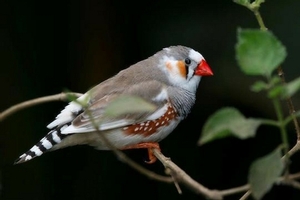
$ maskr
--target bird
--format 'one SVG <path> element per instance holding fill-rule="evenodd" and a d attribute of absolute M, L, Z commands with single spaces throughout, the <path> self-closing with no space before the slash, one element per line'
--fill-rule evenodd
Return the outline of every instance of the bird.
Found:
<path fill-rule="evenodd" d="M 144 161 L 150 164 L 155 162 L 157 158 L 153 155 L 152 148 L 160 149 L 159 142 L 168 136 L 177 126 L 181 121 L 187 117 L 196 101 L 196 94 L 199 83 L 203 76 L 212 76 L 213 72 L 203 56 L 197 51 L 189 47 L 181 45 L 175 45 L 163 48 L 151 56 L 130 66 L 104 81 L 93 87 L 77 99 L 70 102 L 56 117 L 47 127 L 51 131 L 36 144 L 16 160 L 14 164 L 23 163 L 43 154 L 52 151 L 76 145 L 88 145 L 93 147 L 98 150 L 110 150 L 109 146 L 100 138 L 98 134 L 102 134 L 114 147 L 120 150 L 133 149 L 148 149 L 148 161 Z M 103 116 L 104 110 L 112 101 L 126 95 L 136 96 L 154 105 L 155 109 L 150 112 L 134 113 L 129 112 L 120 116 L 110 117 Z M 93 124 L 93 120 L 101 122 L 97 129 Z M 85 107 L 77 102 L 84 100 L 87 102 Z"/>

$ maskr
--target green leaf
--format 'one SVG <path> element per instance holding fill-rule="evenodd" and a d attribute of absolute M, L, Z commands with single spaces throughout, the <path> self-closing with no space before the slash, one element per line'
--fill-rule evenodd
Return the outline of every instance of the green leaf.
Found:
<path fill-rule="evenodd" d="M 233 2 L 244 6 L 248 6 L 250 4 L 250 0 L 233 0 Z"/>
<path fill-rule="evenodd" d="M 281 85 L 279 85 L 274 87 L 268 92 L 268 96 L 271 100 L 272 99 L 282 96 L 282 95 L 284 92 L 284 87 Z"/>
<path fill-rule="evenodd" d="M 256 0 L 254 1 L 258 4 L 264 3 L 266 1 L 264 0 Z"/>
<path fill-rule="evenodd" d="M 268 31 L 264 31 L 256 29 L 238 29 L 238 41 L 236 47 L 236 57 L 239 65 L 241 69 L 245 74 L 250 75 L 261 75 L 265 76 L 270 77 L 271 73 L 283 62 L 286 57 L 286 49 L 281 43 L 272 33 Z"/>
<path fill-rule="evenodd" d="M 263 90 L 267 90 L 271 88 L 276 86 L 281 80 L 278 76 L 274 76 L 270 79 L 269 83 L 267 83 L 263 81 L 257 81 L 251 86 L 251 90 L 255 92 L 259 92 Z"/>
<path fill-rule="evenodd" d="M 273 76 L 270 81 L 271 86 L 272 85 L 275 85 L 281 82 L 281 79 L 276 75 L 277 76 Z"/>
<path fill-rule="evenodd" d="M 237 109 L 228 107 L 221 109 L 208 118 L 207 122 L 204 124 L 201 136 L 198 142 L 199 145 L 202 145 L 208 142 L 218 139 L 230 136 L 234 136 L 242 139 L 246 139 L 255 135 L 257 128 L 262 124 L 262 120 L 250 118 L 245 118 Z"/>
<path fill-rule="evenodd" d="M 258 200 L 262 198 L 271 188 L 274 183 L 275 183 L 277 179 L 282 173 L 284 168 L 284 164 L 281 160 L 281 150 L 282 149 L 278 148 L 274 150 L 274 151 L 267 155 L 254 161 L 250 167 L 250 169 L 248 177 L 248 181 L 250 185 L 252 192 L 253 197 Z"/>
<path fill-rule="evenodd" d="M 300 88 L 300 77 L 288 83 L 284 86 L 284 92 L 282 94 L 282 98 L 287 98 L 293 96 Z"/>
<path fill-rule="evenodd" d="M 112 101 L 106 108 L 104 112 L 104 116 L 111 117 L 115 117 L 119 116 L 123 114 L 131 113 L 144 112 L 150 112 L 155 111 L 156 107 L 156 106 L 151 103 L 150 103 L 139 97 L 135 96 L 123 95 L 125 96 L 121 96 Z"/>
<path fill-rule="evenodd" d="M 251 90 L 255 92 L 259 92 L 263 90 L 266 90 L 268 88 L 268 84 L 262 81 L 258 81 L 256 82 L 251 86 Z"/>

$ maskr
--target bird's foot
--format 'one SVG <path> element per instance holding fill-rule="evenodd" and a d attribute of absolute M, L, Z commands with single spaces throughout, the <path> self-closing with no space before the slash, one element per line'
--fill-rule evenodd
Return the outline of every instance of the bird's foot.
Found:
<path fill-rule="evenodd" d="M 158 149 L 160 152 L 160 147 L 158 143 L 156 142 L 147 142 L 143 143 L 139 143 L 134 145 L 127 146 L 122 150 L 131 149 L 147 149 L 148 151 L 148 158 L 149 160 L 144 162 L 148 163 L 146 164 L 151 164 L 155 163 L 157 159 L 155 155 L 154 154 L 152 149 L 155 148 L 153 149 Z"/>

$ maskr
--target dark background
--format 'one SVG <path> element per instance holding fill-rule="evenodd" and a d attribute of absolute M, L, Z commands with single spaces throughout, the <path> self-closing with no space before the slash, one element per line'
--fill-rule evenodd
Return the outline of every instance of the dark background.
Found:
<path fill-rule="evenodd" d="M 241 73 L 236 63 L 235 56 L 236 31 L 238 27 L 247 28 L 258 28 L 253 13 L 229 0 L 153 1 L 132 1 L 76 0 L 72 1 L 0 0 L 0 83 L 1 87 L 0 110 L 29 99 L 60 93 L 66 89 L 82 93 L 91 87 L 115 74 L 120 70 L 155 53 L 165 47 L 178 44 L 189 46 L 202 53 L 216 75 L 202 79 L 197 95 L 197 102 L 188 118 L 166 139 L 161 142 L 162 152 L 169 157 L 197 181 L 212 189 L 225 189 L 246 184 L 249 165 L 253 160 L 270 152 L 280 143 L 280 136 L 277 129 L 264 126 L 260 127 L 256 138 L 245 140 L 230 138 L 217 141 L 200 147 L 196 144 L 201 132 L 203 124 L 209 115 L 225 106 L 232 106 L 237 108 L 248 117 L 276 118 L 271 102 L 261 93 L 252 93 L 249 89 L 250 84 L 262 77 L 248 77 Z M 22 165 L 13 165 L 14 160 L 33 145 L 48 132 L 46 127 L 67 103 L 52 102 L 21 111 L 1 122 L 0 137 L 0 199 L 46 199 L 151 199 L 203 199 L 183 186 L 183 194 L 179 195 L 173 185 L 150 180 L 119 161 L 111 152 L 97 151 L 87 146 L 73 147 L 49 153 Z M 267 26 L 287 46 L 288 56 L 283 66 L 287 80 L 291 80 L 299 76 L 300 16 L 300 1 L 285 0 L 267 1 L 260 10 Z M 300 199 L 300 192 L 289 187 L 277 186 L 264 199 Z M 160 174 L 164 174 L 164 167 L 158 162 L 151 166 L 142 163 L 147 154 L 142 150 L 134 150 L 124 152 L 139 163 Z M 297 153 L 292 160 L 291 172 L 299 171 L 299 156 Z M 291 146 L 297 141 L 292 125 L 289 130 Z M 296 108 L 300 107 L 298 95 L 293 98 Z M 237 199 L 243 194 L 239 194 L 225 199 Z M 286 111 L 286 104 L 282 103 Z"/>

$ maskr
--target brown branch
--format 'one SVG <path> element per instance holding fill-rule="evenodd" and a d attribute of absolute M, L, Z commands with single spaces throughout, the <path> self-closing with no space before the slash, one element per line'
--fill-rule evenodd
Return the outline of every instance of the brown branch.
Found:
<path fill-rule="evenodd" d="M 245 185 L 237 187 L 224 190 L 220 191 L 220 194 L 223 196 L 228 196 L 234 194 L 235 194 L 246 191 L 250 189 L 250 185 L 248 184 Z"/>
<path fill-rule="evenodd" d="M 37 98 L 20 103 L 13 106 L 0 113 L 0 122 L 16 112 L 29 107 L 48 102 L 57 101 L 65 101 L 69 99 L 68 97 L 70 96 L 74 96 L 78 97 L 82 95 L 83 94 L 77 93 L 62 93 L 54 95 L 53 95 Z M 125 154 L 119 151 L 115 151 L 115 147 L 113 150 L 119 159 L 127 164 L 133 168 L 137 171 L 151 179 L 153 179 L 159 181 L 168 183 L 172 183 L 173 181 L 171 177 L 162 176 L 144 168 L 128 158 Z M 103 134 L 98 134 L 101 135 Z"/>
<path fill-rule="evenodd" d="M 11 107 L 0 113 L 0 122 L 1 122 L 8 117 L 16 112 L 26 108 L 34 106 L 40 104 L 48 102 L 57 101 L 64 101 L 68 100 L 68 96 L 72 95 L 78 97 L 82 95 L 83 94 L 77 93 L 59 93 L 61 94 L 52 95 L 38 98 L 26 101 L 15 105 Z"/>
<path fill-rule="evenodd" d="M 170 177 L 163 176 L 155 173 L 143 167 L 129 158 L 129 157 L 114 146 L 101 132 L 98 128 L 98 126 L 95 122 L 90 112 L 88 112 L 89 115 L 92 123 L 97 132 L 97 133 L 100 138 L 104 143 L 116 156 L 119 160 L 128 165 L 137 171 L 149 178 L 152 179 L 162 182 L 171 183 L 173 183 L 173 179 Z"/>
<path fill-rule="evenodd" d="M 300 150 L 300 141 L 296 141 L 298 142 L 294 145 L 294 147 L 290 149 L 288 153 L 281 158 L 282 161 L 284 161 L 288 155 L 288 157 L 290 157 L 295 153 Z M 288 180 L 292 180 L 295 179 L 300 178 L 300 172 L 299 174 L 295 174 L 294 176 L 290 174 L 285 175 L 284 178 Z M 252 193 L 250 189 L 240 198 L 240 200 L 244 200 L 248 198 L 251 194 Z M 295 177 L 295 175 L 299 175 L 299 177 Z M 285 180 L 279 180 L 282 182 Z"/>
<path fill-rule="evenodd" d="M 295 129 L 297 136 L 297 142 L 282 158 L 282 160 L 286 160 L 286 158 L 291 156 L 300 150 L 300 129 L 299 124 L 297 118 L 295 114 L 296 113 L 291 97 L 287 97 L 286 100 L 289 109 L 289 113 L 293 121 Z M 281 79 L 281 83 L 284 85 L 286 85 L 286 83 L 283 70 L 281 66 L 280 65 L 277 69 L 278 75 Z M 248 198 L 251 194 L 251 190 L 249 190 L 239 199 L 243 200 Z M 292 182 L 291 186 L 297 185 L 296 184 L 296 183 Z M 288 171 L 287 172 L 288 174 Z"/>
<path fill-rule="evenodd" d="M 288 177 L 288 179 L 290 179 L 295 180 L 300 179 L 300 172 L 294 174 L 290 174 Z"/>
<path fill-rule="evenodd" d="M 281 183 L 292 186 L 293 187 L 300 190 L 300 186 L 299 182 L 298 182 L 294 180 L 300 179 L 300 172 L 297 172 L 299 173 L 285 175 L 281 177 L 278 178 L 277 182 L 280 183 Z M 250 196 L 252 192 L 250 188 L 250 185 L 248 184 L 244 186 L 248 186 L 247 192 L 239 199 L 241 200 L 245 200 Z"/>
<path fill-rule="evenodd" d="M 295 188 L 296 189 L 300 190 L 300 183 L 294 180 L 286 180 L 288 181 L 284 181 L 284 184 L 288 185 Z"/>
<path fill-rule="evenodd" d="M 297 118 L 295 114 L 296 113 L 291 97 L 287 97 L 286 100 L 289 110 L 289 113 L 292 118 L 297 136 L 297 142 L 282 158 L 282 160 L 285 160 L 286 158 L 291 156 L 300 150 L 300 129 L 299 124 Z M 280 65 L 277 69 L 278 76 L 281 78 L 281 83 L 284 85 L 286 85 L 286 81 L 285 79 L 283 70 L 281 66 Z M 248 190 L 240 199 L 240 200 L 244 200 L 248 198 L 251 194 L 251 190 Z M 290 185 L 296 187 L 295 185 L 297 185 L 296 183 L 292 181 Z"/>
<path fill-rule="evenodd" d="M 175 175 L 174 176 L 178 182 L 183 184 L 193 191 L 198 194 L 201 194 L 210 199 L 223 199 L 222 195 L 216 190 L 211 190 L 202 185 L 193 179 L 185 172 L 174 163 L 168 158 L 163 155 L 158 149 L 153 149 L 153 152 L 154 154 L 158 159 L 165 167 L 165 168 L 169 169 L 174 172 Z"/>
<path fill-rule="evenodd" d="M 290 157 L 294 154 L 300 150 L 300 141 L 298 140 L 296 144 L 291 148 L 287 154 L 288 155 L 285 155 L 281 158 L 284 159 L 286 158 L 286 156 Z"/>
<path fill-rule="evenodd" d="M 288 97 L 286 100 L 289 110 L 289 114 L 290 114 L 293 120 L 294 125 L 297 136 L 297 141 L 300 141 L 300 129 L 298 121 L 296 116 L 295 115 L 295 111 L 296 113 L 291 97 Z M 278 74 L 278 75 L 281 79 L 282 84 L 286 85 L 286 82 L 283 70 L 281 66 L 279 66 L 277 70 Z"/>
<path fill-rule="evenodd" d="M 179 194 L 182 194 L 182 191 L 175 177 L 175 175 L 173 171 L 168 168 L 165 168 L 165 173 L 171 176 L 175 186 Z"/>
<path fill-rule="evenodd" d="M 250 190 L 249 190 L 239 199 L 241 200 L 245 200 L 251 195 L 252 191 Z"/>
<path fill-rule="evenodd" d="M 296 132 L 297 136 L 297 142 L 295 146 L 281 158 L 284 160 L 295 153 L 296 152 L 300 149 L 299 147 L 300 137 L 300 129 L 298 121 L 295 114 L 295 110 L 291 97 L 290 97 L 286 98 L 286 99 L 289 110 L 289 113 L 292 118 Z M 259 10 L 259 7 L 255 8 L 252 8 L 248 6 L 245 7 L 247 7 L 253 12 L 256 18 L 261 30 L 266 31 L 268 30 L 264 23 L 262 18 L 258 10 Z M 283 85 L 287 84 L 286 83 L 283 70 L 281 66 L 278 66 L 277 71 L 278 75 L 280 78 Z M 248 198 L 250 196 L 251 192 L 251 190 L 248 190 L 240 199 L 240 200 L 244 200 Z M 289 176 L 289 174 L 286 175 Z"/>
<path fill-rule="evenodd" d="M 173 176 L 177 181 L 193 191 L 198 194 L 200 194 L 204 196 L 209 199 L 212 199 L 217 200 L 222 199 L 226 196 L 227 196 L 247 191 L 240 199 L 240 200 L 244 200 L 246 199 L 251 195 L 250 184 L 248 184 L 241 186 L 233 188 L 222 190 L 212 190 L 207 188 L 198 182 L 193 179 L 184 171 L 174 163 L 172 162 L 170 158 L 165 157 L 159 150 L 155 149 L 153 149 L 153 153 L 160 161 L 165 167 L 165 168 L 170 170 L 173 172 Z M 300 179 L 300 171 L 299 173 L 293 174 L 289 174 L 286 180 L 286 176 L 280 177 L 278 178 L 278 182 L 281 183 L 285 183 L 285 181 L 289 180 L 288 184 L 296 188 L 299 186 L 299 183 L 293 180 Z"/>
<path fill-rule="evenodd" d="M 114 153 L 119 160 L 128 165 L 137 171 L 149 178 L 152 179 L 159 181 L 168 183 L 172 183 L 173 181 L 174 180 L 170 177 L 163 176 L 155 173 L 143 167 L 129 158 L 129 157 L 118 149 L 104 136 L 99 129 L 99 124 L 96 123 L 90 111 L 87 107 L 87 106 L 83 104 L 83 103 L 76 100 L 73 100 L 77 103 L 83 107 L 85 107 L 91 121 L 91 122 L 97 133 L 102 142 Z"/>
<path fill-rule="evenodd" d="M 167 183 L 174 183 L 180 195 L 182 192 L 178 183 L 182 184 L 193 191 L 197 194 L 200 194 L 210 199 L 218 200 L 222 199 L 226 196 L 246 191 L 248 192 L 240 199 L 247 199 L 251 193 L 250 185 L 248 184 L 234 188 L 223 190 L 212 190 L 207 188 L 193 179 L 185 172 L 168 158 L 163 155 L 159 150 L 153 149 L 154 154 L 166 168 L 167 174 L 171 175 L 171 177 L 163 176 L 155 173 L 145 168 L 133 161 L 129 158 L 122 152 L 116 148 L 108 141 L 106 137 L 97 130 L 97 126 L 98 125 L 94 124 L 99 136 L 106 144 L 115 154 L 117 158 L 137 171 L 151 179 Z M 54 101 L 63 101 L 67 100 L 69 95 L 73 95 L 78 97 L 82 95 L 78 93 L 62 93 L 60 94 L 47 96 L 26 101 L 11 107 L 0 114 L 0 122 L 2 121 L 14 113 L 23 109 L 43 103 Z M 277 182 L 285 183 L 291 186 L 299 189 L 299 183 L 293 180 L 300 179 L 300 172 L 295 174 L 289 174 L 288 177 L 280 177 Z M 288 152 L 289 156 L 293 155 L 297 151 L 300 149 L 300 142 L 298 141 L 296 145 Z"/>

